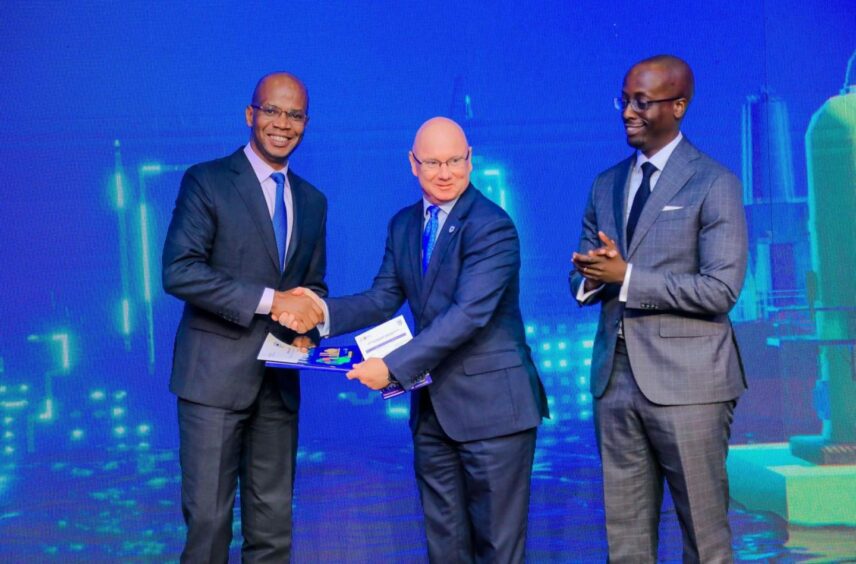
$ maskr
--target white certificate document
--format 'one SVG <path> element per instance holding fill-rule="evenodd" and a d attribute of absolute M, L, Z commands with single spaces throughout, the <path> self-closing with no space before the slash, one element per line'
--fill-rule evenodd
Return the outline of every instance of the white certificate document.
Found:
<path fill-rule="evenodd" d="M 299 348 L 288 344 L 278 339 L 269 333 L 266 338 L 260 351 L 257 357 L 258 360 L 286 363 L 299 363 L 304 361 L 309 357 L 308 353 L 304 352 Z"/>
<path fill-rule="evenodd" d="M 388 321 L 356 336 L 355 340 L 364 358 L 382 358 L 412 339 L 412 334 L 403 316 L 400 315 Z"/>

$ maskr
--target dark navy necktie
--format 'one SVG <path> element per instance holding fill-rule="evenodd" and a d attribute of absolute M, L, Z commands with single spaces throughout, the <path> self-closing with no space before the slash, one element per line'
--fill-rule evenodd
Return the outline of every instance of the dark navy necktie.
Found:
<path fill-rule="evenodd" d="M 270 175 L 276 184 L 276 192 L 274 206 L 274 214 L 272 220 L 278 251 L 281 271 L 284 270 L 287 235 L 287 215 L 284 196 L 285 175 L 280 172 L 276 172 Z"/>
<path fill-rule="evenodd" d="M 440 208 L 435 205 L 430 205 L 427 209 L 430 216 L 424 227 L 422 237 L 422 269 L 423 275 L 427 270 L 436 241 L 439 229 L 439 214 Z"/>
<path fill-rule="evenodd" d="M 650 180 L 654 172 L 658 170 L 654 165 L 649 162 L 645 162 L 641 166 L 643 174 L 643 179 L 635 195 L 627 221 L 626 233 L 627 235 L 627 245 L 629 246 L 632 241 L 636 226 L 645 204 L 650 194 L 651 190 Z"/>

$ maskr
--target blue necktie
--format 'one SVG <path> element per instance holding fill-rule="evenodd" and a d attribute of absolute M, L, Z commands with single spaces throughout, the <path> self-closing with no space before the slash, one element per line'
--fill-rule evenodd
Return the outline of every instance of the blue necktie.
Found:
<path fill-rule="evenodd" d="M 645 161 L 641 166 L 643 174 L 643 178 L 634 198 L 627 222 L 626 231 L 628 248 L 632 240 L 636 226 L 645 204 L 650 194 L 651 190 L 650 180 L 654 172 L 658 170 L 655 165 Z"/>
<path fill-rule="evenodd" d="M 439 214 L 440 208 L 435 205 L 430 205 L 427 209 L 430 216 L 424 228 L 422 236 L 422 270 L 423 274 L 427 271 L 430 260 L 437 238 L 439 227 Z"/>
<path fill-rule="evenodd" d="M 276 192 L 274 206 L 274 214 L 272 220 L 279 256 L 280 271 L 284 270 L 287 233 L 287 215 L 284 197 L 285 174 L 279 172 L 271 173 L 271 178 L 276 182 Z"/>

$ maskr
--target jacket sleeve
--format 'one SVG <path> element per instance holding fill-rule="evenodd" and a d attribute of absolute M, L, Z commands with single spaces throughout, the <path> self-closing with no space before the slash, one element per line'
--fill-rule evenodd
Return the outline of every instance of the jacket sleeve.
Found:
<path fill-rule="evenodd" d="M 453 352 L 469 340 L 491 321 L 503 295 L 520 268 L 520 256 L 519 241 L 515 227 L 509 218 L 503 217 L 489 221 L 466 234 L 462 266 L 453 297 L 446 309 L 442 311 L 410 342 L 389 354 L 385 359 L 390 371 L 405 388 L 410 388 L 416 379 L 435 367 Z"/>
<path fill-rule="evenodd" d="M 405 300 L 405 294 L 400 282 L 395 261 L 393 230 L 391 221 L 387 235 L 384 255 L 381 266 L 369 290 L 358 294 L 326 300 L 330 314 L 330 336 L 347 333 L 386 321 L 402 306 Z"/>
<path fill-rule="evenodd" d="M 184 175 L 165 241 L 162 259 L 162 283 L 166 292 L 194 306 L 212 313 L 228 321 L 246 327 L 250 325 L 256 308 L 264 290 L 264 285 L 236 278 L 210 264 L 211 251 L 215 240 L 217 224 L 217 210 L 211 187 L 204 174 L 196 167 L 192 167 Z"/>
<path fill-rule="evenodd" d="M 576 252 L 584 254 L 603 245 L 598 237 L 599 226 L 598 225 L 595 204 L 595 191 L 599 185 L 596 179 L 591 189 L 582 221 L 582 228 Z M 601 287 L 601 290 L 589 295 L 583 302 L 577 299 L 580 287 L 584 284 L 585 279 L 572 265 L 568 277 L 570 293 L 580 306 L 587 306 L 596 304 L 603 300 L 606 295 L 614 295 L 621 284 L 607 284 Z M 603 292 L 611 286 L 615 286 L 615 292 Z"/>
<path fill-rule="evenodd" d="M 628 297 L 626 305 L 627 309 L 669 310 L 692 314 L 711 315 L 728 313 L 737 301 L 741 290 L 747 265 L 748 243 L 746 219 L 742 203 L 742 191 L 740 181 L 731 173 L 725 172 L 714 177 L 711 185 L 700 207 L 699 216 L 700 226 L 698 236 L 698 271 L 691 273 L 672 272 L 665 268 L 651 269 L 634 264 L 628 288 Z"/>

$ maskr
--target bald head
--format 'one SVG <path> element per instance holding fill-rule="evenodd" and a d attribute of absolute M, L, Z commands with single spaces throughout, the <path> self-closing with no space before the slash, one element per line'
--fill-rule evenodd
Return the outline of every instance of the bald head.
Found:
<path fill-rule="evenodd" d="M 663 86 L 667 88 L 671 92 L 673 96 L 680 96 L 687 99 L 688 103 L 692 98 L 694 93 L 694 78 L 693 73 L 689 65 L 684 60 L 672 55 L 658 55 L 645 59 L 634 65 L 629 72 L 632 72 L 641 67 L 658 70 L 663 79 Z"/>
<path fill-rule="evenodd" d="M 416 133 L 409 157 L 413 174 L 418 178 L 424 197 L 430 202 L 438 205 L 456 200 L 467 189 L 472 168 L 470 156 L 471 151 L 465 133 L 457 123 L 445 117 L 435 117 L 423 123 Z"/>
<path fill-rule="evenodd" d="M 300 91 L 305 99 L 306 103 L 306 109 L 308 114 L 308 92 L 301 80 L 291 73 L 279 71 L 267 74 L 260 78 L 253 91 L 252 98 L 252 104 L 258 105 L 264 102 L 266 93 L 270 90 L 286 86 Z"/>
<path fill-rule="evenodd" d="M 413 151 L 418 155 L 422 154 L 422 150 L 427 150 L 435 148 L 443 148 L 449 146 L 463 147 L 465 151 L 468 146 L 466 135 L 463 130 L 457 123 L 450 119 L 443 117 L 434 117 L 425 122 L 417 131 L 413 144 Z"/>

